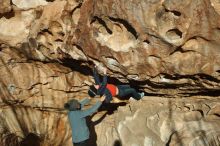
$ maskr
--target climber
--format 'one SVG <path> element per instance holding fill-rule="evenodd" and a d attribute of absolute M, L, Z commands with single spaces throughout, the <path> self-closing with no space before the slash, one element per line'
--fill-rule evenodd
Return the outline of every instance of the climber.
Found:
<path fill-rule="evenodd" d="M 105 96 L 102 96 L 91 108 L 84 110 L 82 110 L 83 106 L 89 102 L 89 99 L 87 98 L 79 102 L 77 100 L 73 99 L 64 104 L 64 108 L 68 110 L 68 117 L 72 130 L 72 137 L 73 145 L 76 146 L 88 146 L 89 135 L 90 135 L 89 129 L 86 123 L 86 117 L 95 113 L 105 99 Z"/>
<path fill-rule="evenodd" d="M 132 95 L 133 98 L 137 100 L 141 99 L 144 95 L 144 92 L 138 93 L 135 89 L 130 87 L 130 85 L 117 85 L 117 86 L 112 84 L 108 84 L 107 81 L 107 75 L 106 77 L 107 69 L 105 68 L 103 69 L 104 77 L 103 75 L 103 80 L 104 81 L 100 82 L 98 73 L 97 72 L 97 66 L 95 66 L 95 68 L 93 70 L 93 74 L 95 82 L 95 85 L 91 85 L 88 91 L 89 96 L 92 97 L 96 96 L 97 95 L 104 95 L 106 96 L 105 103 L 110 103 L 108 102 L 112 101 L 113 97 L 120 97 L 118 98 L 124 97 L 130 95 Z"/>

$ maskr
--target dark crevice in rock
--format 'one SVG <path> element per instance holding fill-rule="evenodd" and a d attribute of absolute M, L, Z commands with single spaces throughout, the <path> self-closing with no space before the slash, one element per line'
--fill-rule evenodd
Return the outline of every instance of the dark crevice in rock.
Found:
<path fill-rule="evenodd" d="M 205 89 L 207 90 L 201 90 L 197 92 L 193 93 L 187 93 L 187 92 L 183 94 L 188 95 L 188 97 L 193 96 L 204 96 L 219 97 L 220 95 L 220 88 L 219 90 L 215 89 L 217 90 L 209 89 Z"/>
<path fill-rule="evenodd" d="M 170 95 L 161 93 L 152 93 L 144 92 L 145 94 L 143 95 L 148 96 L 162 97 L 170 97 Z"/>
<path fill-rule="evenodd" d="M 136 39 L 138 38 L 138 35 L 134 27 L 127 21 L 123 19 L 117 18 L 109 17 L 110 20 L 116 22 L 123 24 L 124 26 L 127 30 L 128 31 L 133 34 Z"/>
<path fill-rule="evenodd" d="M 149 57 L 153 57 L 161 60 L 162 58 L 160 56 L 152 55 L 147 56 Z"/>
<path fill-rule="evenodd" d="M 63 66 L 70 68 L 72 71 L 76 71 L 84 75 L 92 75 L 92 70 L 89 66 L 93 65 L 92 64 L 92 62 L 80 61 L 69 58 L 66 58 L 61 60 Z"/>
<path fill-rule="evenodd" d="M 53 35 L 52 32 L 47 29 L 43 29 L 40 33 L 47 33 L 51 35 Z"/>
<path fill-rule="evenodd" d="M 56 91 L 58 91 L 66 93 L 76 93 L 78 91 L 74 91 L 62 90 L 58 89 L 48 88 L 48 89 Z"/>
<path fill-rule="evenodd" d="M 62 65 L 69 68 L 73 71 L 76 71 L 80 73 L 89 76 L 87 75 L 93 76 L 93 72 L 92 70 L 94 65 L 92 61 L 81 61 L 69 58 L 65 58 L 67 59 L 60 60 L 62 61 Z M 108 76 L 108 83 L 111 83 L 116 85 L 123 84 L 125 83 L 123 83 L 116 78 Z M 80 51 L 82 48 L 80 46 L 76 45 L 75 46 L 79 47 Z M 102 76 L 100 75 L 99 76 L 102 80 Z"/>
<path fill-rule="evenodd" d="M 201 84 L 200 83 L 202 79 L 205 80 L 207 80 L 215 83 L 219 83 L 219 80 L 208 75 L 203 74 L 189 75 L 173 75 L 163 74 L 164 76 L 164 78 L 166 78 L 170 80 L 177 81 L 181 79 L 185 79 L 192 80 L 196 82 L 196 85 L 193 85 L 189 83 L 180 83 L 182 84 L 174 83 L 158 83 L 150 81 L 130 81 L 130 84 L 136 88 L 141 90 L 141 86 L 148 86 L 153 89 L 164 90 L 162 89 L 169 90 L 175 90 L 178 94 L 178 96 L 182 96 L 186 97 L 193 96 L 208 96 L 215 97 L 220 96 L 220 89 L 211 89 L 207 88 Z M 157 94 L 155 90 L 155 95 L 153 96 L 170 96 L 167 94 Z M 147 88 L 145 87 L 142 89 Z M 147 92 L 146 95 L 148 94 Z"/>
<path fill-rule="evenodd" d="M 180 15 L 181 17 L 181 12 L 174 10 L 169 10 L 165 8 L 165 12 L 170 12 L 174 14 L 174 15 L 179 17 Z"/>
<path fill-rule="evenodd" d="M 84 75 L 91 76 L 93 76 L 92 68 L 93 64 L 92 62 L 81 61 L 68 58 L 62 60 L 62 65 L 69 68 L 73 71 L 76 71 Z M 124 83 L 118 80 L 117 78 L 108 76 L 108 83 L 118 85 L 125 85 L 129 84 L 132 88 L 134 88 L 138 91 L 143 91 L 143 88 L 140 87 L 141 83 L 140 85 L 141 82 L 137 81 L 134 81 L 130 80 L 129 83 Z M 146 93 L 145 91 L 145 95 L 150 96 L 169 96 L 165 94 L 155 93 Z M 153 82 L 148 82 L 148 84 L 149 84 L 153 87 L 157 86 L 159 90 L 161 87 L 165 87 L 165 85 L 158 85 L 151 83 Z M 176 86 L 171 84 L 172 88 L 176 88 Z M 129 97 L 124 97 L 124 99 L 129 99 Z M 103 76 L 99 75 L 100 79 L 102 79 L 102 77 Z M 146 82 L 142 83 L 145 84 Z M 168 88 L 167 86 L 166 88 Z M 171 88 L 170 86 L 169 88 Z"/>
<path fill-rule="evenodd" d="M 166 146 L 170 146 L 170 144 L 172 137 L 173 136 L 175 132 L 174 132 L 170 135 L 169 139 L 165 145 Z"/>
<path fill-rule="evenodd" d="M 217 78 L 215 78 L 212 76 L 204 74 L 196 74 L 202 79 L 208 80 L 213 82 L 220 83 L 220 79 L 219 81 Z"/>
<path fill-rule="evenodd" d="M 71 14 L 72 16 L 76 9 L 77 9 L 81 8 L 82 4 L 83 3 L 79 3 L 72 11 Z"/>
<path fill-rule="evenodd" d="M 96 16 L 94 16 L 90 24 L 94 23 L 96 20 L 103 26 L 104 26 L 106 30 L 109 34 L 113 34 L 112 33 L 111 29 L 107 26 L 106 22 L 100 18 Z"/>
<path fill-rule="evenodd" d="M 194 37 L 190 37 L 189 40 L 188 38 L 186 42 L 190 40 L 194 40 L 193 39 L 197 40 L 197 38 L 204 39 L 202 40 L 208 41 L 212 41 L 207 38 L 200 36 L 192 36 Z"/>
<path fill-rule="evenodd" d="M 193 50 L 185 50 L 181 47 L 183 46 L 178 46 L 180 47 L 177 47 L 174 51 L 169 54 L 170 55 L 172 55 L 177 52 L 185 53 L 188 52 L 192 52 L 199 53 Z"/>
<path fill-rule="evenodd" d="M 151 41 L 153 46 L 161 43 L 165 45 L 172 50 L 173 50 L 174 47 L 173 44 L 170 43 L 162 37 L 158 37 L 156 34 L 152 33 L 147 33 L 147 36 L 148 34 L 150 39 L 151 37 L 150 43 Z"/>
<path fill-rule="evenodd" d="M 150 81 L 136 81 L 132 80 L 134 81 L 130 81 L 132 85 L 142 86 L 147 85 L 155 89 L 178 89 L 180 87 L 187 86 L 190 84 L 174 84 L 162 83 L 158 83 Z"/>
<path fill-rule="evenodd" d="M 9 11 L 11 12 L 1 13 L 0 14 L 0 18 L 5 17 L 7 19 L 9 19 L 15 16 L 15 14 L 14 10 Z"/>
<path fill-rule="evenodd" d="M 174 39 L 178 39 L 182 38 L 182 33 L 179 29 L 175 28 L 171 29 L 166 32 L 166 36 L 170 39 L 173 40 Z"/>
<path fill-rule="evenodd" d="M 174 11 L 169 11 L 171 12 L 176 16 L 181 16 L 181 12 L 173 10 Z"/>
<path fill-rule="evenodd" d="M 182 47 L 180 46 L 181 47 L 177 47 L 174 51 L 169 54 L 169 55 L 173 55 L 174 53 L 179 52 L 183 53 L 184 52 Z"/>
<path fill-rule="evenodd" d="M 63 42 L 63 40 L 61 39 L 56 39 L 55 42 Z"/>
<path fill-rule="evenodd" d="M 220 117 L 220 114 L 216 113 L 214 113 L 215 116 Z"/>
<path fill-rule="evenodd" d="M 203 117 L 204 117 L 204 113 L 203 110 L 199 109 L 195 109 L 197 110 L 191 110 L 194 111 L 198 111 L 202 116 Z"/>
<path fill-rule="evenodd" d="M 176 74 L 174 75 L 166 74 L 162 74 L 164 77 L 165 78 L 173 80 L 178 80 L 183 78 L 195 80 L 198 80 L 198 78 L 206 79 L 217 83 L 220 83 L 220 80 L 217 79 L 209 75 L 205 74 L 201 74 L 187 75 L 180 75 Z"/>
<path fill-rule="evenodd" d="M 142 41 L 148 44 L 150 44 L 150 42 L 147 38 L 146 40 Z"/>
<path fill-rule="evenodd" d="M 81 46 L 77 44 L 73 44 L 73 46 L 74 46 L 85 54 L 84 51 Z M 88 62 L 91 63 L 93 62 Z"/>

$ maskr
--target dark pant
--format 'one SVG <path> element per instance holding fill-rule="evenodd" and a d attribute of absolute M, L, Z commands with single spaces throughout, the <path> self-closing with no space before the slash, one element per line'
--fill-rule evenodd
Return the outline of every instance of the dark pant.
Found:
<path fill-rule="evenodd" d="M 83 141 L 78 143 L 73 143 L 74 146 L 90 146 L 88 144 L 88 140 Z"/>
<path fill-rule="evenodd" d="M 141 97 L 140 93 L 139 95 L 138 92 L 133 88 L 132 88 L 128 85 L 118 85 L 117 87 L 119 91 L 118 97 L 119 95 L 119 97 L 123 97 L 127 96 L 132 95 L 133 98 L 137 100 L 139 100 Z"/>

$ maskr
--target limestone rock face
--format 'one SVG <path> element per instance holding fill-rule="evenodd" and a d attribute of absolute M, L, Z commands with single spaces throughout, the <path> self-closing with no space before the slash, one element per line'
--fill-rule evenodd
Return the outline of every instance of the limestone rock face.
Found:
<path fill-rule="evenodd" d="M 10 0 L 1 0 L 0 3 L 1 1 L 0 12 L 1 13 L 6 13 L 11 11 L 11 9 Z"/>
<path fill-rule="evenodd" d="M 71 132 L 63 106 L 66 101 L 72 98 L 81 99 L 87 95 L 88 85 L 92 83 L 92 66 L 97 65 L 100 75 L 104 66 L 108 68 L 109 83 L 127 83 L 148 93 L 145 99 L 150 95 L 157 97 L 135 103 L 129 103 L 111 115 L 108 115 L 102 123 L 96 126 L 97 138 L 93 137 L 92 146 L 96 140 L 99 146 L 118 145 L 159 145 L 219 145 L 219 120 L 220 72 L 220 1 L 214 0 L 113 0 L 0 0 L 0 124 L 0 145 L 14 146 L 20 143 L 28 145 L 33 145 L 27 143 L 28 139 L 37 140 L 43 145 L 63 146 L 71 144 Z M 174 98 L 170 100 L 161 97 Z M 181 97 L 185 99 L 173 100 Z M 101 116 L 101 112 L 96 117 Z"/>
<path fill-rule="evenodd" d="M 120 107 L 113 115 L 106 118 L 101 124 L 97 126 L 97 129 L 103 129 L 101 131 L 104 138 L 98 140 L 98 145 L 104 145 L 107 143 L 110 145 L 119 144 L 129 146 L 137 145 L 140 146 L 163 146 L 167 145 L 174 146 L 205 146 L 209 145 L 213 146 L 217 146 L 220 144 L 219 137 L 220 133 L 219 128 L 220 121 L 219 116 L 216 111 L 217 108 L 219 111 L 219 98 L 214 100 L 200 99 L 198 97 L 194 97 L 186 99 L 168 99 L 156 97 L 146 97 L 141 101 L 133 102 L 125 107 Z M 111 126 L 105 126 L 110 124 L 108 123 L 112 123 Z"/>

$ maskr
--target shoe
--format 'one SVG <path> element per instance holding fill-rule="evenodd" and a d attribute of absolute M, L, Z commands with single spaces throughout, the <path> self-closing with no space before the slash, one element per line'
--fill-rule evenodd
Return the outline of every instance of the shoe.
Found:
<path fill-rule="evenodd" d="M 140 92 L 142 93 L 139 93 L 141 99 L 142 98 L 144 97 L 144 92 Z"/>

